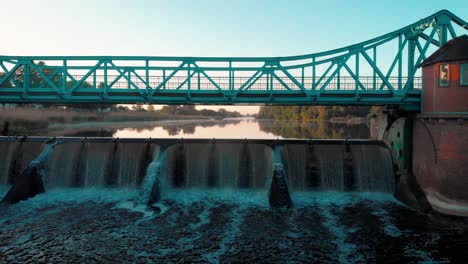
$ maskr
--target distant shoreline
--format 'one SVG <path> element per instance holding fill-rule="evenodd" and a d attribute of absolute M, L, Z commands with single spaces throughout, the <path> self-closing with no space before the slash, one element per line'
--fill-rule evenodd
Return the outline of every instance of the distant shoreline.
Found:
<path fill-rule="evenodd" d="M 96 112 L 86 111 L 79 111 L 63 109 L 39 109 L 18 107 L 16 108 L 10 108 L 0 109 L 0 134 L 4 135 L 11 134 L 21 134 L 28 131 L 37 131 L 46 130 L 50 128 L 55 129 L 60 127 L 71 128 L 77 128 L 107 126 L 111 125 L 116 127 L 120 124 L 137 123 L 143 124 L 154 123 L 164 125 L 169 125 L 173 123 L 181 122 L 185 124 L 189 124 L 195 122 L 212 122 L 215 120 L 233 119 L 231 118 L 221 118 L 217 116 L 191 115 L 173 114 L 169 114 L 157 112 L 123 111 Z"/>

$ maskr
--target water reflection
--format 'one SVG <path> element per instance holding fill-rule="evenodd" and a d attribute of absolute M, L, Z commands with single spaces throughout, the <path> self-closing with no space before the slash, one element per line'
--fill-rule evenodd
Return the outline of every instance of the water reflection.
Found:
<path fill-rule="evenodd" d="M 341 139 L 345 138 L 362 139 L 366 139 L 370 138 L 370 131 L 367 124 L 350 124 L 342 123 L 320 122 L 291 122 L 276 120 L 260 120 L 258 121 L 261 132 L 262 131 L 268 132 L 283 138 L 308 138 L 331 139 Z"/>
<path fill-rule="evenodd" d="M 148 128 L 138 129 L 130 128 L 118 129 L 114 135 L 114 137 L 133 137 L 174 138 L 178 138 L 182 137 L 187 138 L 277 138 L 278 136 L 266 131 L 262 131 L 258 123 L 255 119 L 241 118 L 235 119 L 211 120 L 211 122 L 199 122 L 194 120 L 191 122 L 183 122 L 185 123 L 173 122 Z"/>
<path fill-rule="evenodd" d="M 348 124 L 325 122 L 293 122 L 274 120 L 256 120 L 252 118 L 235 118 L 237 119 L 207 120 L 177 120 L 150 122 L 96 122 L 65 124 L 50 125 L 47 130 L 37 130 L 33 129 L 25 131 L 21 135 L 41 136 L 97 137 L 144 138 L 150 137 L 155 138 L 256 138 L 262 139 L 287 138 L 310 138 L 333 139 L 346 138 L 367 139 L 371 136 L 367 124 Z"/>
<path fill-rule="evenodd" d="M 114 137 L 167 137 L 172 138 L 176 137 L 193 138 L 258 138 L 262 139 L 281 138 L 310 138 L 333 139 L 348 138 L 363 139 L 367 139 L 371 136 L 367 124 L 354 124 L 352 125 L 326 122 L 290 122 L 271 120 L 238 119 L 236 120 L 220 120 L 208 123 L 191 123 L 179 124 L 175 123 L 147 128 L 130 128 L 120 129 L 115 132 Z"/>

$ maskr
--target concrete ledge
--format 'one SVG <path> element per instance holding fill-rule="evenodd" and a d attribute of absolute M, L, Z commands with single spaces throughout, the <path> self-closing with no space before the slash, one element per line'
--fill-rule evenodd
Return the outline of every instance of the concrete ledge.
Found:
<path fill-rule="evenodd" d="M 463 201 L 453 200 L 446 197 L 439 193 L 434 190 L 426 190 L 426 196 L 433 209 L 441 213 L 451 215 L 455 215 L 468 217 L 468 201 Z"/>

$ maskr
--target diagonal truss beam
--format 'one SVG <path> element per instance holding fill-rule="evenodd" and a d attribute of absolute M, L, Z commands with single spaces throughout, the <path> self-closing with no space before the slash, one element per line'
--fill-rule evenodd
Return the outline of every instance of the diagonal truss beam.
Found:
<path fill-rule="evenodd" d="M 392 72 L 393 72 L 394 68 L 395 67 L 397 62 L 401 63 L 402 61 L 401 55 L 409 39 L 405 38 L 402 43 L 401 43 L 398 51 L 385 77 L 386 81 L 390 77 Z M 379 89 L 379 90 L 383 90 L 385 85 L 385 83 L 382 83 Z M 401 78 L 401 74 L 399 74 L 398 78 Z M 400 67 L 401 69 L 401 66 Z"/>
<path fill-rule="evenodd" d="M 61 93 L 61 92 L 57 86 L 44 74 L 42 70 L 37 67 L 37 65 L 31 62 L 30 64 L 29 62 L 29 66 L 43 78 L 47 83 L 48 84 L 58 92 Z"/>
<path fill-rule="evenodd" d="M 362 54 L 368 63 L 375 71 L 379 77 L 387 86 L 392 93 L 395 93 L 395 90 L 393 86 L 389 83 L 388 79 L 387 79 L 376 65 L 369 56 L 365 50 L 362 50 L 360 53 Z"/>
<path fill-rule="evenodd" d="M 103 61 L 98 61 L 96 65 L 89 70 L 79 81 L 75 83 L 75 85 L 71 88 L 69 92 L 70 94 L 74 92 L 89 76 L 93 73 L 102 65 Z"/>
<path fill-rule="evenodd" d="M 153 95 L 158 91 L 171 79 L 186 65 L 186 62 L 182 62 L 179 66 L 179 67 L 174 70 L 173 71 L 171 74 L 164 79 L 162 81 L 153 91 L 152 94 Z"/>
<path fill-rule="evenodd" d="M 265 64 L 253 74 L 253 75 L 233 94 L 236 95 L 243 91 L 248 89 L 264 75 L 264 71 L 266 68 L 266 64 Z"/>
<path fill-rule="evenodd" d="M 278 64 L 276 65 L 278 68 L 279 69 L 298 87 L 299 87 L 301 91 L 305 94 L 308 94 L 308 92 L 302 84 L 294 77 L 278 62 Z"/>
<path fill-rule="evenodd" d="M 1 79 L 0 80 L 0 87 L 2 86 L 4 82 L 10 78 L 13 73 L 17 71 L 17 69 L 22 65 L 19 61 L 10 71 L 6 72 L 4 77 Z"/>
<path fill-rule="evenodd" d="M 194 71 L 189 75 L 188 75 L 186 79 L 181 83 L 179 85 L 175 90 L 179 90 L 196 74 L 196 71 Z"/>
<path fill-rule="evenodd" d="M 353 72 L 345 62 L 343 65 L 343 66 L 351 76 L 357 83 L 361 90 L 366 90 L 366 88 L 361 82 L 359 79 Z"/>
<path fill-rule="evenodd" d="M 440 42 L 436 40 L 432 37 L 429 36 L 424 33 L 420 33 L 419 36 L 421 38 L 425 40 L 425 41 L 429 41 L 434 45 L 438 47 L 442 46 L 441 45 Z M 434 28 L 436 28 L 435 26 Z"/>
<path fill-rule="evenodd" d="M 4 65 L 2 60 L 1 62 L 0 60 L 0 65 L 2 68 L 5 74 L 5 76 L 10 72 Z M 13 78 L 11 78 L 11 80 L 15 86 L 16 87 L 21 87 L 21 85 Z M 3 83 L 8 79 L 3 79 L 5 80 L 0 80 L 0 88 L 3 84 Z M 15 70 L 17 69 L 12 69 L 13 72 L 17 71 Z M 16 66 L 19 62 L 16 62 L 18 63 L 15 63 Z"/>
<path fill-rule="evenodd" d="M 208 74 L 206 74 L 205 70 L 200 67 L 195 63 L 193 63 L 193 64 L 197 70 L 199 72 L 207 79 L 208 79 L 210 83 L 211 83 L 220 91 L 224 93 L 224 91 L 220 86 L 220 85 L 213 80 Z"/>
<path fill-rule="evenodd" d="M 132 70 L 133 74 L 146 86 L 147 90 L 151 90 L 153 89 L 150 85 L 149 81 L 145 80 L 134 70 Z M 149 76 L 147 72 L 147 76 L 149 79 Z"/>
<path fill-rule="evenodd" d="M 115 69 L 121 75 L 123 75 L 123 77 L 130 85 L 134 87 L 135 91 L 136 90 L 142 95 L 144 94 L 136 84 L 124 73 L 128 72 L 127 73 L 130 71 L 123 71 L 111 61 L 109 61 L 109 63 L 111 66 L 111 68 Z"/>
<path fill-rule="evenodd" d="M 276 80 L 284 87 L 288 90 L 292 90 L 289 86 L 289 85 L 284 82 L 280 77 L 279 78 L 273 70 L 271 73 Z"/>

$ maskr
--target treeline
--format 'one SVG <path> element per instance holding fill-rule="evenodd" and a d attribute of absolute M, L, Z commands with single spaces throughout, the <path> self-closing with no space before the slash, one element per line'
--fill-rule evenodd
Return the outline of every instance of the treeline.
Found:
<path fill-rule="evenodd" d="M 365 117 L 374 111 L 377 111 L 376 107 L 366 106 L 261 106 L 257 117 L 261 119 L 272 119 L 281 120 L 302 121 L 327 120 L 333 118 L 342 118 L 361 117 Z"/>
<path fill-rule="evenodd" d="M 242 116 L 239 112 L 235 111 L 228 111 L 222 108 L 217 111 L 207 109 L 197 110 L 194 105 L 165 105 L 167 106 L 163 106 L 160 112 L 164 114 L 179 115 L 184 115 L 207 116 L 221 118 L 227 118 L 240 117 Z"/>
<path fill-rule="evenodd" d="M 352 125 L 328 122 L 315 122 L 311 123 L 303 122 L 283 122 L 280 120 L 274 120 L 273 122 L 269 120 L 259 120 L 258 124 L 261 131 L 262 131 L 286 138 L 305 138 L 326 139 L 361 138 L 365 139 L 370 137 L 370 131 L 366 124 L 358 124 Z"/>

